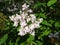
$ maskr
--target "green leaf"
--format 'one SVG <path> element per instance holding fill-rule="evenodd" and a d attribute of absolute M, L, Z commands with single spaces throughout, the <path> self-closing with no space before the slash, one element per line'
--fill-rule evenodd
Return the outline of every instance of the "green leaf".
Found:
<path fill-rule="evenodd" d="M 32 42 L 34 40 L 34 36 L 30 35 L 29 34 L 29 39 L 28 37 L 27 42 Z"/>
<path fill-rule="evenodd" d="M 35 16 L 38 18 L 42 17 L 42 18 L 46 19 L 47 18 L 45 14 L 43 13 L 35 13 Z"/>
<path fill-rule="evenodd" d="M 6 43 L 3 44 L 6 45 Z"/>
<path fill-rule="evenodd" d="M 51 31 L 49 27 L 43 32 L 41 33 L 43 34 L 39 35 L 38 39 L 44 40 L 42 38 L 42 37 L 48 35 Z"/>
<path fill-rule="evenodd" d="M 37 2 L 34 6 L 33 8 L 37 8 L 42 5 L 41 4 L 40 2 Z"/>
<path fill-rule="evenodd" d="M 41 8 L 41 12 L 44 12 L 43 8 Z"/>
<path fill-rule="evenodd" d="M 18 45 L 18 41 L 20 40 L 19 36 L 16 40 L 15 45 Z"/>
<path fill-rule="evenodd" d="M 8 34 L 5 34 L 0 40 L 0 45 L 1 45 L 6 42 L 6 41 L 8 38 Z"/>
<path fill-rule="evenodd" d="M 26 45 L 24 41 L 23 43 L 19 44 L 22 45 Z"/>
<path fill-rule="evenodd" d="M 33 22 L 30 21 L 26 23 L 28 24 L 26 25 L 29 25 Z"/>
<path fill-rule="evenodd" d="M 10 39 L 9 45 L 13 45 L 12 41 Z"/>
<path fill-rule="evenodd" d="M 17 29 L 18 32 L 21 27 L 19 26 L 18 26 Z"/>
<path fill-rule="evenodd" d="M 56 27 L 60 28 L 60 22 L 56 22 L 55 24 L 55 28 Z"/>
<path fill-rule="evenodd" d="M 56 0 L 50 0 L 49 2 L 48 0 L 47 6 L 50 6 L 56 3 L 58 1 Z"/>
<path fill-rule="evenodd" d="M 37 45 L 43 45 L 43 43 L 39 41 L 35 41 L 37 42 Z"/>
<path fill-rule="evenodd" d="M 52 27 L 52 25 L 45 20 L 41 23 L 44 25 Z"/>
<path fill-rule="evenodd" d="M 39 16 L 45 19 L 46 19 L 46 15 L 44 13 L 40 13 Z"/>
<path fill-rule="evenodd" d="M 51 24 L 55 23 L 54 22 L 54 20 L 49 20 L 48 22 Z"/>
<path fill-rule="evenodd" d="M 47 30 L 43 32 L 42 36 L 47 35 L 51 32 Z"/>

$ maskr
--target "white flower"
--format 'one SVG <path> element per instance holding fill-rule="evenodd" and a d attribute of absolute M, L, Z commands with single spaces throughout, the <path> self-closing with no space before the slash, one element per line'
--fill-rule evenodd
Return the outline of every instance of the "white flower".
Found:
<path fill-rule="evenodd" d="M 21 16 L 24 20 L 28 14 L 24 12 L 21 14 Z"/>
<path fill-rule="evenodd" d="M 26 3 L 22 5 L 22 7 L 26 7 Z"/>
<path fill-rule="evenodd" d="M 22 10 L 24 10 L 28 9 L 29 5 L 26 5 L 26 3 L 22 5 Z"/>
<path fill-rule="evenodd" d="M 22 8 L 22 10 L 25 10 L 25 8 Z"/>
<path fill-rule="evenodd" d="M 29 27 L 27 25 L 25 28 L 25 32 L 29 33 L 30 31 Z"/>
<path fill-rule="evenodd" d="M 18 26 L 18 22 L 16 20 L 13 25 L 13 26 L 17 27 Z"/>
<path fill-rule="evenodd" d="M 31 24 L 30 26 L 29 24 L 29 28 L 32 30 L 34 30 L 35 26 L 34 28 L 34 24 Z"/>
<path fill-rule="evenodd" d="M 21 9 L 20 11 L 20 15 L 22 13 Z"/>
<path fill-rule="evenodd" d="M 36 19 L 36 16 L 34 14 L 30 14 L 31 17 L 35 19 Z"/>
<path fill-rule="evenodd" d="M 13 21 L 15 19 L 15 15 L 13 15 L 11 16 L 8 17 Z"/>
<path fill-rule="evenodd" d="M 15 19 L 19 19 L 17 20 L 21 19 L 21 16 L 17 14 L 16 15 Z"/>
<path fill-rule="evenodd" d="M 30 14 L 32 23 L 34 23 L 36 20 L 36 16 L 34 14 Z"/>
<path fill-rule="evenodd" d="M 22 22 L 20 22 L 21 27 L 23 27 L 27 25 L 26 21 Z"/>
<path fill-rule="evenodd" d="M 25 14 L 23 13 L 22 12 L 21 16 L 24 20 L 25 18 Z"/>
<path fill-rule="evenodd" d="M 40 24 L 43 20 L 43 18 L 41 18 L 37 20 L 39 21 L 37 22 L 40 22 Z"/>
<path fill-rule="evenodd" d="M 23 36 L 25 35 L 25 32 L 22 30 L 20 30 L 18 34 L 18 35 Z"/>
<path fill-rule="evenodd" d="M 43 20 L 43 18 L 41 18 L 37 20 L 36 21 L 36 17 L 35 14 L 28 14 L 34 12 L 30 9 L 27 8 L 29 8 L 29 4 L 28 6 L 25 2 L 22 6 L 22 10 L 20 10 L 20 14 L 18 14 L 10 16 L 8 17 L 14 22 L 13 26 L 17 27 L 19 22 L 20 26 L 22 27 L 19 29 L 19 31 L 18 35 L 23 36 L 27 34 L 28 33 L 34 36 L 35 36 L 35 30 L 33 29 L 38 28 L 41 26 L 39 25 Z M 29 21 L 33 22 L 29 25 L 27 24 Z"/>
<path fill-rule="evenodd" d="M 32 10 L 30 9 L 29 8 L 28 12 L 32 13 Z"/>
<path fill-rule="evenodd" d="M 28 16 L 28 13 L 25 12 L 25 17 Z"/>
<path fill-rule="evenodd" d="M 31 32 L 28 33 L 32 35 L 35 36 L 35 31 L 31 31 Z"/>
<path fill-rule="evenodd" d="M 26 4 L 26 3 L 21 6 L 24 8 L 28 8 L 30 6 Z"/>
<path fill-rule="evenodd" d="M 31 22 L 34 23 L 36 20 L 33 18 L 31 18 Z"/>
<path fill-rule="evenodd" d="M 30 16 L 27 16 L 26 20 L 27 22 L 31 21 L 31 20 Z"/>
<path fill-rule="evenodd" d="M 25 20 L 25 16 L 21 15 L 21 16 L 20 20 L 19 18 L 20 22 L 24 22 Z"/>
<path fill-rule="evenodd" d="M 41 27 L 40 26 L 39 23 L 34 23 L 34 27 L 37 28 Z"/>

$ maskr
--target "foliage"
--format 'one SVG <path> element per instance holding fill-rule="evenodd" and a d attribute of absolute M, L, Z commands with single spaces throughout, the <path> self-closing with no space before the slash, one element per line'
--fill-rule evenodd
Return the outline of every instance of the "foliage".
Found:
<path fill-rule="evenodd" d="M 37 18 L 43 18 L 43 21 L 38 29 L 35 29 L 35 31 L 36 33 L 35 33 L 35 36 L 32 36 L 28 34 L 27 35 L 23 36 L 22 37 L 18 35 L 18 31 L 20 27 L 19 26 L 18 27 L 13 27 L 13 22 L 7 17 L 10 16 L 11 13 L 9 13 L 7 14 L 6 9 L 5 12 L 4 11 L 1 11 L 1 10 L 4 7 L 4 4 L 8 5 L 6 3 L 7 3 L 12 0 L 4 0 L 4 1 L 2 1 L 2 3 L 0 2 L 1 4 L 0 4 L 0 45 L 53 45 L 54 44 L 54 45 L 59 45 L 60 42 L 60 38 L 58 40 L 56 39 L 55 40 L 57 40 L 55 44 L 55 41 L 54 42 L 53 44 L 52 41 L 50 40 L 50 38 L 48 38 L 48 36 L 51 33 L 59 32 L 60 33 L 60 20 L 59 19 L 60 19 L 60 0 L 31 0 L 31 1 L 30 0 L 21 0 L 21 1 L 20 0 L 15 0 L 15 3 L 18 3 L 19 2 L 21 4 L 23 4 L 26 1 L 27 4 L 30 4 L 31 7 L 33 9 L 34 12 L 33 12 Z M 33 3 L 31 3 L 32 1 L 35 1 Z M 28 24 L 30 24 L 30 22 Z M 7 2 L 5 3 L 5 2 Z M 28 3 L 28 2 L 30 2 Z M 13 0 L 14 1 L 14 0 Z M 6 14 L 5 13 L 6 13 Z M 6 15 L 7 14 L 7 15 Z M 48 43 L 47 43 L 48 42 Z"/>
<path fill-rule="evenodd" d="M 6 42 L 6 41 L 8 38 L 8 34 L 5 34 L 2 38 L 1 40 L 0 38 L 0 45 L 1 45 Z"/>
<path fill-rule="evenodd" d="M 57 2 L 57 0 L 50 0 L 49 2 L 48 0 L 47 6 L 50 6 Z"/>

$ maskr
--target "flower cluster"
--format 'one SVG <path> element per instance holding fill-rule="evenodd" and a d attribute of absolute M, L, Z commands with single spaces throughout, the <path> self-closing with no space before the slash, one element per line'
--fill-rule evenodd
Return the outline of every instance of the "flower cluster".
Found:
<path fill-rule="evenodd" d="M 34 36 L 35 34 L 35 30 L 33 29 L 40 27 L 40 25 L 39 25 L 43 20 L 43 18 L 41 18 L 37 20 L 36 21 L 36 16 L 33 14 L 31 13 L 33 12 L 32 9 L 29 9 L 29 5 L 27 5 L 26 3 L 22 5 L 22 10 L 20 10 L 20 14 L 18 14 L 10 16 L 8 17 L 14 22 L 13 26 L 17 27 L 18 25 L 18 23 L 21 27 L 19 30 L 19 31 L 18 35 L 23 36 L 28 33 Z M 29 21 L 33 22 L 29 25 L 27 24 Z"/>
<path fill-rule="evenodd" d="M 53 33 L 55 34 L 51 33 L 47 36 L 50 38 L 54 38 L 59 39 L 59 32 L 58 32 Z"/>

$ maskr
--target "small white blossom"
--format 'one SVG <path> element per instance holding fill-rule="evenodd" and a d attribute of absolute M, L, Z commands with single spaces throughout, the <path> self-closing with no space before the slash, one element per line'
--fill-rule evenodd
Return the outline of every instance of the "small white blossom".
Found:
<path fill-rule="evenodd" d="M 28 33 L 32 35 L 35 36 L 35 31 L 31 31 L 31 32 Z"/>
<path fill-rule="evenodd" d="M 25 8 L 22 8 L 22 10 L 25 10 Z"/>
<path fill-rule="evenodd" d="M 31 24 L 30 26 L 29 24 L 29 28 L 32 30 L 34 30 L 35 26 L 34 28 L 34 24 Z"/>
<path fill-rule="evenodd" d="M 18 22 L 14 22 L 13 26 L 17 27 L 18 26 Z"/>
<path fill-rule="evenodd" d="M 25 32 L 29 33 L 30 31 L 29 27 L 27 25 L 25 28 Z"/>
<path fill-rule="evenodd" d="M 36 18 L 34 14 L 30 14 L 32 23 L 34 23 L 36 20 Z"/>
<path fill-rule="evenodd" d="M 23 36 L 25 35 L 25 32 L 22 30 L 20 30 L 18 34 L 18 35 Z"/>
<path fill-rule="evenodd" d="M 22 5 L 22 10 L 24 10 L 28 9 L 29 5 L 26 5 L 26 3 Z"/>
<path fill-rule="evenodd" d="M 35 23 L 34 26 L 35 28 L 39 28 L 40 27 L 39 23 Z"/>
<path fill-rule="evenodd" d="M 20 15 L 22 13 L 21 9 L 20 11 Z"/>
<path fill-rule="evenodd" d="M 43 20 L 43 18 L 41 18 L 37 20 L 39 21 L 37 22 L 40 22 L 40 24 Z"/>
<path fill-rule="evenodd" d="M 36 19 L 36 16 L 34 14 L 30 14 L 31 17 L 35 19 Z"/>
<path fill-rule="evenodd" d="M 25 22 L 20 22 L 21 27 L 23 27 L 27 25 L 28 24 L 24 21 Z"/>
<path fill-rule="evenodd" d="M 13 15 L 11 16 L 8 17 L 13 21 L 15 19 L 15 15 Z"/>
<path fill-rule="evenodd" d="M 22 7 L 26 7 L 26 3 L 22 5 Z"/>
<path fill-rule="evenodd" d="M 21 16 L 24 20 L 26 17 L 27 15 L 28 17 L 28 14 L 23 12 L 21 15 Z"/>
<path fill-rule="evenodd" d="M 21 19 L 21 16 L 17 14 L 16 13 L 16 18 L 17 20 Z"/>
<path fill-rule="evenodd" d="M 28 12 L 32 13 L 32 10 L 30 9 L 29 8 Z"/>
<path fill-rule="evenodd" d="M 27 16 L 26 20 L 27 22 L 31 21 L 31 20 L 30 16 Z"/>

